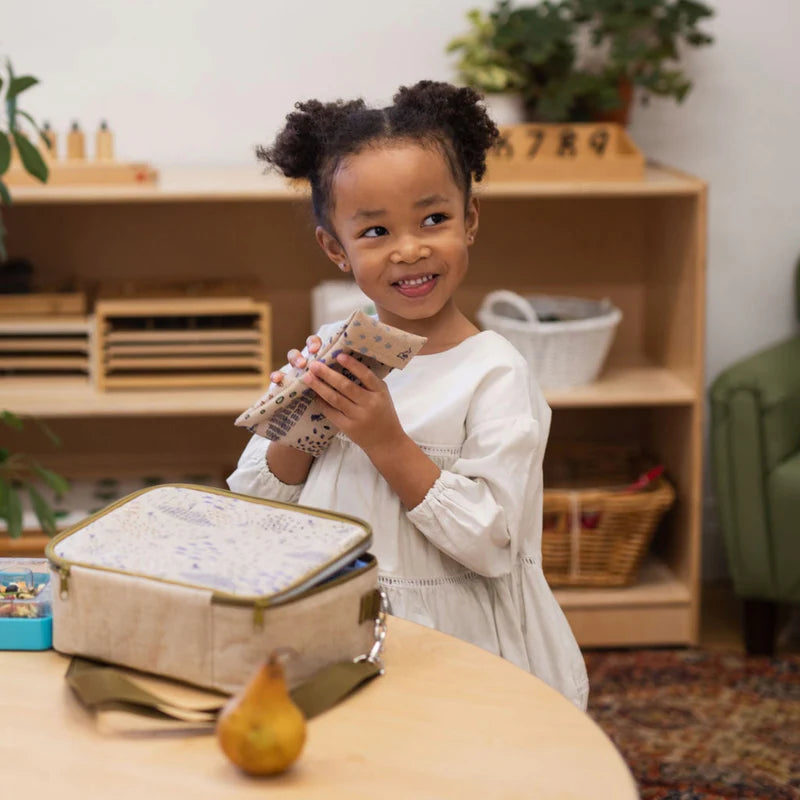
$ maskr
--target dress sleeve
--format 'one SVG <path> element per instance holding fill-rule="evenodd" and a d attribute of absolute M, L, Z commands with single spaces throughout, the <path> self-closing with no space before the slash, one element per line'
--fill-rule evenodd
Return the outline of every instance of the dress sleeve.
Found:
<path fill-rule="evenodd" d="M 285 484 L 270 471 L 266 461 L 266 455 L 270 442 L 261 436 L 253 435 L 241 455 L 236 468 L 227 479 L 228 487 L 235 492 L 283 502 L 297 502 L 304 484 Z M 338 322 L 323 325 L 316 333 L 325 343 L 326 338 L 342 324 Z M 291 365 L 285 364 L 280 371 L 288 375 L 292 370 Z M 302 353 L 307 359 L 309 356 L 308 345 L 302 349 Z"/>
<path fill-rule="evenodd" d="M 460 455 L 448 470 L 444 470 L 421 502 L 406 513 L 410 521 L 438 548 L 471 570 L 485 576 L 494 577 L 510 572 L 519 552 L 523 524 L 535 524 L 535 520 L 526 518 L 530 513 L 532 499 L 542 480 L 541 464 L 549 427 L 549 408 L 544 404 L 534 404 L 527 370 L 524 364 L 512 364 L 491 372 L 476 389 L 466 422 L 466 434 Z"/>
<path fill-rule="evenodd" d="M 260 436 L 253 435 L 241 455 L 236 468 L 227 479 L 228 487 L 234 492 L 282 502 L 297 503 L 304 484 L 286 484 L 274 475 L 269 469 L 266 456 L 270 441 Z"/>

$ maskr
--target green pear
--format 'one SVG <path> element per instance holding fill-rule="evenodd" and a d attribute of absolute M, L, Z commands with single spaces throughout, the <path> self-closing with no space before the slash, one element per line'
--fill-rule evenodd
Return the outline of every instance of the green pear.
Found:
<path fill-rule="evenodd" d="M 277 653 L 273 653 L 267 662 L 260 666 L 245 686 L 226 703 L 217 720 L 216 735 L 222 750 L 231 761 L 248 774 L 255 775 L 275 774 L 286 770 L 300 755 L 306 739 L 306 723 L 304 715 L 289 695 L 283 666 Z"/>

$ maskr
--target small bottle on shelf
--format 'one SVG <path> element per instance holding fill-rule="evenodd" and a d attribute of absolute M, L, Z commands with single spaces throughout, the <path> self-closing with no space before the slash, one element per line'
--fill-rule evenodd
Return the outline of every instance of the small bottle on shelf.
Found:
<path fill-rule="evenodd" d="M 42 135 L 48 144 L 43 150 L 43 155 L 47 158 L 51 160 L 57 159 L 57 135 L 47 120 L 43 123 Z"/>
<path fill-rule="evenodd" d="M 96 136 L 95 158 L 99 161 L 109 161 L 113 160 L 113 136 L 105 120 L 100 123 Z"/>
<path fill-rule="evenodd" d="M 72 159 L 85 159 L 85 137 L 77 121 L 74 121 L 67 136 L 67 158 Z"/>

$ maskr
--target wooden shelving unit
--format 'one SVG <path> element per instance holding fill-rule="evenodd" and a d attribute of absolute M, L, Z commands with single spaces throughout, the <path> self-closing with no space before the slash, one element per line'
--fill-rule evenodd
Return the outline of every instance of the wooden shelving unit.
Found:
<path fill-rule="evenodd" d="M 468 277 L 459 293 L 462 306 L 472 316 L 487 292 L 498 287 L 525 293 L 568 294 L 609 299 L 623 311 L 623 318 L 601 379 L 590 387 L 547 393 L 554 413 L 550 440 L 639 441 L 666 466 L 679 498 L 660 529 L 637 586 L 615 590 L 558 590 L 557 595 L 583 646 L 695 644 L 698 636 L 705 290 L 706 185 L 699 179 L 665 167 L 649 164 L 643 182 L 539 183 L 496 183 L 478 187 L 482 217 Z M 9 250 L 32 260 L 44 289 L 79 288 L 91 292 L 101 281 L 211 281 L 223 278 L 247 283 L 272 306 L 272 363 L 284 363 L 286 350 L 305 340 L 311 326 L 310 289 L 331 276 L 331 265 L 316 246 L 305 193 L 255 168 L 246 170 L 161 170 L 158 186 L 100 187 L 17 187 L 14 205 L 5 211 Z M 163 466 L 225 471 L 233 466 L 247 436 L 232 420 L 255 399 L 254 389 L 215 388 L 97 391 L 86 380 L 72 376 L 49 380 L 17 377 L 0 381 L 0 407 L 45 418 L 64 440 L 56 453 L 32 430 L 13 443 L 70 472 Z"/>

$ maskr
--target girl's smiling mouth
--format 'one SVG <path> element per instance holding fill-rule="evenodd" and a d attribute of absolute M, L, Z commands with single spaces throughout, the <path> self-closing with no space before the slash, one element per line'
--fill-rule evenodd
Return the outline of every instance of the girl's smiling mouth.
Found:
<path fill-rule="evenodd" d="M 405 277 L 391 284 L 402 294 L 407 297 L 418 297 L 426 295 L 435 287 L 438 275 L 434 273 L 428 273 L 420 275 Z"/>

